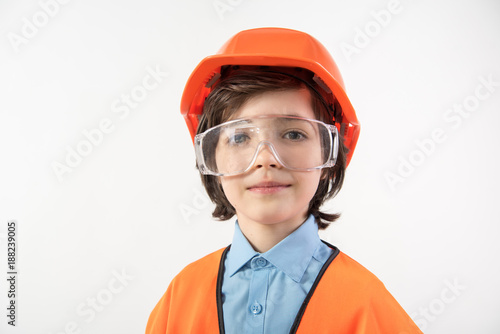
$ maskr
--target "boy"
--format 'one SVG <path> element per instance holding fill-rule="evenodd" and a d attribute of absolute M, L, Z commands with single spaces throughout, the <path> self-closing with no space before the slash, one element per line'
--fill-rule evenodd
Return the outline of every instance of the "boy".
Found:
<path fill-rule="evenodd" d="M 225 221 L 236 215 L 235 231 L 232 244 L 189 265 L 173 279 L 166 292 L 151 314 L 147 326 L 146 333 L 348 333 L 422 333 L 375 276 L 335 247 L 319 239 L 318 229 L 323 229 L 340 216 L 319 211 L 322 203 L 340 190 L 346 167 L 350 160 L 359 134 L 359 123 L 343 88 L 343 83 L 335 63 L 325 48 L 311 36 L 294 30 L 275 28 L 262 28 L 244 31 L 232 37 L 216 55 L 204 59 L 193 72 L 186 85 L 181 104 L 182 111 L 194 140 L 197 162 L 205 188 L 216 207 L 212 216 Z"/>

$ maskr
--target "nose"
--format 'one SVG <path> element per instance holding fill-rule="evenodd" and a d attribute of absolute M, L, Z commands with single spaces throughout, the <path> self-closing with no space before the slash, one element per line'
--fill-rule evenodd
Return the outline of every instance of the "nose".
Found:
<path fill-rule="evenodd" d="M 282 166 L 277 155 L 277 153 L 271 143 L 262 141 L 257 148 L 257 153 L 254 164 L 253 163 L 254 168 L 281 168 Z"/>

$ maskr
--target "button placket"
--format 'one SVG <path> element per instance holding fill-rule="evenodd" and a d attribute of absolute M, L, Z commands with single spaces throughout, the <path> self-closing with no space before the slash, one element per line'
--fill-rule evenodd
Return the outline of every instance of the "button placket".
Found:
<path fill-rule="evenodd" d="M 247 318 L 246 316 L 247 329 L 246 333 L 263 333 L 264 327 L 264 322 L 266 310 L 266 303 L 269 284 L 268 280 L 270 268 L 266 268 L 269 263 L 267 260 L 261 257 L 257 257 L 251 260 L 252 276 L 249 291 L 247 306 Z"/>

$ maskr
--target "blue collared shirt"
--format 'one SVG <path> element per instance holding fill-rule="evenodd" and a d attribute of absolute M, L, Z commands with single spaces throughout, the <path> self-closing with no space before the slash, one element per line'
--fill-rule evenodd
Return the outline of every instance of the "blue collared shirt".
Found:
<path fill-rule="evenodd" d="M 321 241 L 318 235 L 318 228 L 312 215 L 296 230 L 264 254 L 256 252 L 242 233 L 236 220 L 233 241 L 224 264 L 225 268 L 222 287 L 223 310 L 225 330 L 227 334 L 265 333 L 272 334 L 289 333 L 291 327 L 304 299 L 309 291 L 322 267 L 332 252 L 330 248 Z"/>

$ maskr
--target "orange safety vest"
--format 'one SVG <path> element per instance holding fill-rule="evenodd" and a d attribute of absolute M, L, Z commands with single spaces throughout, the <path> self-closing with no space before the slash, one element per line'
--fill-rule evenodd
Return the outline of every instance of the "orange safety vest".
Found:
<path fill-rule="evenodd" d="M 324 333 L 347 334 L 405 334 L 422 333 L 412 320 L 384 286 L 378 278 L 354 260 L 338 250 L 334 245 L 326 244 L 333 249 L 333 253 L 324 265 L 305 299 L 289 333 L 318 334 Z M 229 247 L 210 254 L 184 268 L 172 281 L 167 290 L 150 315 L 145 334 L 224 334 L 221 294 L 221 290 L 225 258 Z"/>

